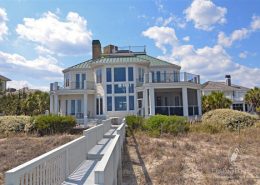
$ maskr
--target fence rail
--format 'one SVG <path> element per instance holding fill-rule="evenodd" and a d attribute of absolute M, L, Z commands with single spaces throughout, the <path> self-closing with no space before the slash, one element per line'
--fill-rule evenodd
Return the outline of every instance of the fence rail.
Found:
<path fill-rule="evenodd" d="M 86 159 L 86 155 L 90 149 L 96 145 L 103 137 L 103 136 L 111 127 L 111 119 L 102 120 L 102 124 L 91 128 L 83 132 L 83 136 L 68 143 L 48 152 L 6 172 L 5 175 L 5 185 L 45 185 L 60 184 Z M 123 144 L 123 140 L 125 135 L 125 125 L 124 123 L 117 127 L 117 130 L 115 134 L 119 134 L 121 135 L 116 135 L 117 141 L 116 138 L 113 142 L 116 146 L 111 145 L 109 151 L 112 151 L 110 155 L 108 151 L 109 156 L 105 155 L 104 159 L 102 158 L 103 162 L 104 160 L 103 166 L 99 166 L 99 171 L 94 173 L 101 174 L 105 174 L 105 178 L 113 179 L 111 185 L 115 182 L 117 168 L 114 168 L 114 163 L 118 164 L 120 159 L 122 158 L 118 158 L 119 153 L 121 154 L 118 149 Z M 94 180 L 96 184 L 103 177 L 99 177 L 99 180 Z M 113 174 L 113 178 L 108 176 L 109 172 Z M 105 167 L 102 172 L 102 167 Z"/>

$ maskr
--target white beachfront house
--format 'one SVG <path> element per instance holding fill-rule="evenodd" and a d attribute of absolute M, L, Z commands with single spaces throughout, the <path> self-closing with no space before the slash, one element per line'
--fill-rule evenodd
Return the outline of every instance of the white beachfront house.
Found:
<path fill-rule="evenodd" d="M 93 40 L 92 45 L 92 51 L 93 57 L 89 60 L 68 68 L 63 71 L 64 75 L 64 85 L 56 82 L 50 84 L 50 112 L 56 114 L 74 115 L 79 123 L 86 125 L 89 119 L 95 118 L 116 117 L 122 117 L 133 114 L 137 115 L 148 116 L 156 114 L 190 116 L 201 115 L 201 91 L 200 76 L 184 72 L 180 72 L 181 67 L 172 63 L 155 58 L 146 54 L 146 47 L 128 47 L 123 49 L 113 45 L 104 46 L 103 53 L 99 40 Z"/>
<path fill-rule="evenodd" d="M 4 76 L 0 75 L 0 91 L 4 91 L 5 92 L 7 88 L 7 81 L 12 81 L 10 79 Z"/>
<path fill-rule="evenodd" d="M 231 77 L 230 75 L 226 75 L 225 78 L 225 82 L 217 82 L 209 81 L 205 82 L 202 86 L 202 95 L 208 95 L 212 93 L 213 91 L 222 92 L 224 93 L 225 97 L 230 99 L 232 102 L 231 109 L 236 110 L 248 112 L 250 112 L 252 111 L 252 107 L 248 104 L 245 101 L 245 94 L 251 89 L 242 86 L 236 85 L 231 83 Z"/>

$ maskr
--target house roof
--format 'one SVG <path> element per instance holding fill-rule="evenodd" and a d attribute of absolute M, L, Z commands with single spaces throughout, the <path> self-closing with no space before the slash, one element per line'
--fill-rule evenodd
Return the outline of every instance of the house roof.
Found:
<path fill-rule="evenodd" d="M 88 68 L 92 66 L 90 65 L 97 64 L 118 64 L 118 63 L 122 64 L 137 63 L 150 64 L 151 67 L 156 66 L 174 66 L 180 69 L 181 67 L 177 65 L 171 63 L 145 54 L 138 54 L 133 53 L 129 54 L 120 54 L 104 56 L 100 58 L 96 59 L 91 59 L 73 66 L 66 69 L 63 71 L 66 71 L 70 69 L 75 69 Z"/>
<path fill-rule="evenodd" d="M 10 79 L 1 75 L 0 74 L 0 79 L 4 81 L 12 81 Z"/>
<path fill-rule="evenodd" d="M 202 89 L 205 90 L 213 90 L 214 92 L 214 90 L 218 91 L 216 90 L 229 91 L 235 91 L 239 90 L 243 91 L 247 91 L 250 89 L 242 86 L 241 86 L 233 84 L 231 84 L 231 86 L 226 85 L 225 82 L 219 82 L 207 81 L 209 82 L 205 82 L 202 86 Z"/>

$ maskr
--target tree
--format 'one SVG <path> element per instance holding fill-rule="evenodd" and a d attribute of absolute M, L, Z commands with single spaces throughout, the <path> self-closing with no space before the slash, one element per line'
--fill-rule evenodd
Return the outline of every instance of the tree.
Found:
<path fill-rule="evenodd" d="M 2 112 L 6 114 L 7 115 L 33 115 L 44 114 L 45 110 L 49 110 L 49 94 L 46 92 L 37 91 L 35 92 L 26 94 L 25 92 L 21 91 L 17 92 L 19 93 L 9 93 L 0 97 L 0 112 Z"/>
<path fill-rule="evenodd" d="M 256 87 L 254 89 L 250 89 L 246 94 L 245 96 L 245 100 L 249 105 L 250 103 L 255 111 L 257 109 L 260 108 L 260 88 Z"/>
<path fill-rule="evenodd" d="M 202 98 L 202 105 L 203 113 L 207 112 L 211 110 L 225 108 L 230 108 L 232 101 L 228 98 L 226 98 L 222 92 L 217 92 L 213 91 L 210 95 L 204 96 Z"/>

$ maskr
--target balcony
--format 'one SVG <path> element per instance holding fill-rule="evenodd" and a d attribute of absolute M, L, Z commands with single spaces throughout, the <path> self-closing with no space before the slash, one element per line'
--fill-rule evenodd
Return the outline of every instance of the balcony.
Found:
<path fill-rule="evenodd" d="M 86 81 L 86 80 L 84 81 L 74 82 L 70 82 L 65 84 L 57 82 L 51 83 L 50 86 L 50 91 L 63 90 L 95 90 L 95 82 L 91 81 Z"/>
<path fill-rule="evenodd" d="M 184 72 L 168 73 L 153 73 L 152 72 L 144 74 L 144 78 L 140 78 L 136 80 L 137 87 L 138 86 L 142 86 L 144 82 L 145 83 L 171 83 L 186 82 L 198 84 L 200 84 L 200 76 L 198 75 L 193 74 Z"/>

